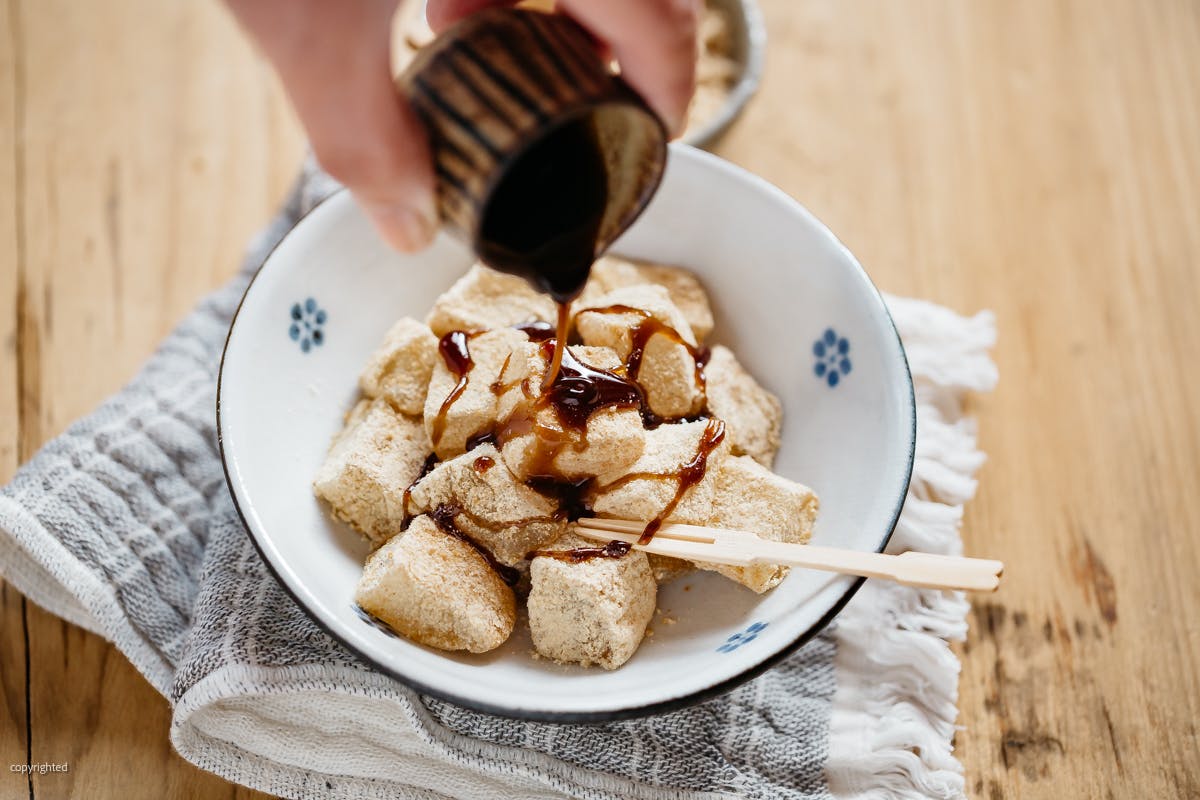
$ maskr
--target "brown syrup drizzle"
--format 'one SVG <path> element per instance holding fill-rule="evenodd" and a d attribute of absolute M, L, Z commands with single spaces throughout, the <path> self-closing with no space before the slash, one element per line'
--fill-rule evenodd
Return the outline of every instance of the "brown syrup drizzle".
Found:
<path fill-rule="evenodd" d="M 665 520 L 675 509 L 688 489 L 700 482 L 706 474 L 708 457 L 725 438 L 725 424 L 721 419 L 710 418 L 700 439 L 695 456 L 688 462 L 682 465 L 677 472 L 679 482 L 675 493 L 672 498 L 653 520 L 648 523 L 639 538 L 638 543 L 644 545 L 650 542 Z"/>
<path fill-rule="evenodd" d="M 482 473 L 487 471 L 495 465 L 495 460 L 488 456 L 480 456 L 474 460 L 473 467 L 477 472 Z"/>
<path fill-rule="evenodd" d="M 457 527 L 455 520 L 462 509 L 453 505 L 439 504 L 429 515 L 439 529 L 469 545 L 479 553 L 487 563 L 505 583 L 511 586 L 516 584 L 520 578 L 519 571 L 498 561 L 490 549 L 480 543 Z"/>
<path fill-rule="evenodd" d="M 511 327 L 526 334 L 531 341 L 540 342 L 553 338 L 555 334 L 555 326 L 548 322 L 540 320 L 533 320 L 528 322 L 518 324 Z"/>
<path fill-rule="evenodd" d="M 501 444 L 512 436 L 533 433 L 535 438 L 535 448 L 527 473 L 537 478 L 553 478 L 556 472 L 553 463 L 565 447 L 572 446 L 581 450 L 587 447 L 587 422 L 592 414 L 602 408 L 613 407 L 640 408 L 644 403 L 644 395 L 636 383 L 611 371 L 595 368 L 577 359 L 569 348 L 562 348 L 561 361 L 557 375 L 553 383 L 534 396 L 530 387 L 525 387 L 526 395 L 537 399 L 532 408 L 519 411 L 498 427 L 497 436 Z M 539 423 L 540 412 L 548 407 L 552 409 L 561 429 Z M 549 363 L 557 349 L 557 340 L 547 340 L 542 345 L 542 353 Z"/>
<path fill-rule="evenodd" d="M 590 366 L 575 358 L 568 347 L 562 349 L 561 363 L 555 379 L 542 393 L 539 404 L 553 407 L 564 427 L 579 431 L 585 430 L 588 418 L 596 411 L 609 407 L 621 407 L 638 408 L 644 403 L 644 393 L 634 380 L 611 371 Z M 548 357 L 553 357 L 549 343 L 544 343 L 543 354 Z M 558 349 L 555 342 L 554 350 Z"/>
<path fill-rule="evenodd" d="M 632 545 L 623 541 L 613 540 L 601 547 L 579 547 L 566 550 L 539 550 L 529 553 L 526 558 L 545 557 L 576 564 L 585 562 L 597 558 L 621 558 L 631 551 Z"/>
<path fill-rule="evenodd" d="M 465 446 L 466 451 L 470 451 L 484 444 L 498 445 L 498 440 L 495 431 L 486 431 L 477 434 L 467 439 Z"/>
<path fill-rule="evenodd" d="M 550 514 L 537 514 L 524 517 L 520 519 L 506 520 L 504 528 L 519 528 L 540 523 L 552 523 L 561 521 L 557 511 Z M 465 520 L 475 527 L 482 529 L 491 529 L 495 523 L 490 520 L 481 519 L 465 508 L 458 506 L 456 518 L 459 522 Z"/>
<path fill-rule="evenodd" d="M 505 383 L 501 380 L 509 367 L 512 357 L 512 353 L 507 354 L 495 381 L 489 387 L 494 396 L 498 397 L 504 393 L 516 383 Z"/>
<path fill-rule="evenodd" d="M 665 521 L 673 512 L 687 492 L 704 478 L 707 472 L 708 458 L 725 438 L 725 423 L 719 419 L 710 417 L 702 433 L 694 456 L 672 473 L 631 473 L 607 486 L 617 486 L 639 478 L 655 478 L 676 479 L 678 483 L 672 498 L 652 521 L 648 522 L 638 540 L 638 544 L 644 545 L 649 543 Z M 571 522 L 591 513 L 583 498 L 592 481 L 588 479 L 572 483 L 558 481 L 550 477 L 535 477 L 526 481 L 526 485 L 559 502 L 561 511 Z M 626 549 L 619 554 L 595 552 L 599 548 L 578 548 L 568 551 L 537 551 L 534 555 L 550 556 L 576 563 L 592 557 L 618 557 L 628 551 L 629 544 L 613 540 L 605 548 L 622 546 Z M 579 557 L 571 556 L 576 550 L 586 554 Z"/>
<path fill-rule="evenodd" d="M 576 444 L 568 432 L 537 423 L 536 416 L 532 419 L 524 418 L 518 420 L 520 424 L 515 427 L 511 425 L 507 426 L 508 430 L 514 433 L 521 431 L 527 426 L 534 437 L 534 450 L 525 471 L 533 478 L 542 478 L 553 480 L 556 472 L 555 463 L 558 456 L 567 446 Z M 578 443 L 578 447 L 585 447 L 586 443 Z"/>
<path fill-rule="evenodd" d="M 583 313 L 614 314 L 634 314 L 641 320 L 630 330 L 631 343 L 630 351 L 625 361 L 625 370 L 630 380 L 637 380 L 648 343 L 655 335 L 661 335 L 684 347 L 694 360 L 694 381 L 702 396 L 702 408 L 707 407 L 705 367 L 712 353 L 707 347 L 698 347 L 687 342 L 675 328 L 663 322 L 643 309 L 626 305 L 618 304 L 603 307 L 585 309 Z M 652 428 L 669 421 L 653 413 L 644 401 L 641 407 L 642 415 L 647 426 Z"/>
<path fill-rule="evenodd" d="M 444 432 L 447 413 L 455 401 L 462 395 L 469 383 L 469 373 L 473 366 L 468 345 L 471 334 L 456 330 L 445 334 L 439 341 L 439 352 L 446 366 L 457 379 L 456 385 L 446 397 L 433 421 L 431 440 L 436 448 Z"/>
<path fill-rule="evenodd" d="M 470 373 L 474 366 L 470 353 L 468 341 L 479 333 L 456 330 L 445 334 L 439 341 L 439 352 L 448 369 L 457 379 L 457 383 L 443 401 L 433 422 L 431 439 L 436 447 L 444 434 L 448 412 L 469 385 Z M 533 320 L 512 327 L 526 334 L 531 341 L 542 342 L 544 354 L 549 349 L 549 365 L 543 383 L 543 394 L 555 384 L 564 357 L 581 373 L 585 370 L 598 372 L 568 356 L 566 347 L 560 347 L 559 342 L 566 341 L 570 326 L 570 301 L 558 302 L 558 323 L 556 329 L 544 321 Z M 506 383 L 501 380 L 511 362 L 512 354 L 508 353 L 495 380 L 490 385 L 491 392 L 498 397 L 519 384 L 528 398 L 534 396 L 527 379 Z M 507 423 L 493 430 L 477 432 L 466 440 L 466 451 L 471 450 L 483 443 L 501 444 L 504 440 L 500 434 L 508 427 Z"/>

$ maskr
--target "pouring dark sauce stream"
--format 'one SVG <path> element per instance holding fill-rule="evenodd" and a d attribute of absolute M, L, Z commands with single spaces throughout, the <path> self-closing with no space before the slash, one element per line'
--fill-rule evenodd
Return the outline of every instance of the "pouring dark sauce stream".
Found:
<path fill-rule="evenodd" d="M 483 261 L 493 268 L 523 277 L 558 303 L 557 350 L 546 379 L 547 387 L 554 382 L 560 357 L 566 345 L 570 303 L 582 290 L 597 254 L 599 233 L 609 199 L 607 169 L 593 120 L 586 117 L 563 124 L 532 145 L 505 171 L 482 214 L 476 249 Z"/>
<path fill-rule="evenodd" d="M 546 391 L 552 388 L 558 379 L 566 351 L 569 333 L 570 313 L 570 300 L 564 302 L 559 300 L 557 307 L 557 327 L 553 350 L 543 381 L 542 390 Z"/>

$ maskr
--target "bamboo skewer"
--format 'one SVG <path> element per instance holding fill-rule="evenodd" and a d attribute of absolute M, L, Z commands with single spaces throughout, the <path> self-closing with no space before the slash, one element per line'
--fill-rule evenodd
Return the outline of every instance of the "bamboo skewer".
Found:
<path fill-rule="evenodd" d="M 997 588 L 1004 563 L 994 560 L 911 552 L 895 555 L 820 546 L 769 541 L 749 532 L 679 524 L 664 524 L 647 545 L 636 543 L 647 523 L 614 519 L 584 518 L 577 521 L 577 533 L 596 540 L 626 542 L 645 552 L 688 560 L 737 565 L 772 563 L 894 581 L 907 586 L 991 592 Z"/>

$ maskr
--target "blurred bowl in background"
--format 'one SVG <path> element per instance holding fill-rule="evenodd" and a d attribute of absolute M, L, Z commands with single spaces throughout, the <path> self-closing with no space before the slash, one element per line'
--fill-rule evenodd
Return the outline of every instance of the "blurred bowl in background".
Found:
<path fill-rule="evenodd" d="M 689 120 L 682 140 L 694 146 L 707 148 L 712 146 L 742 112 L 760 84 L 765 56 L 766 40 L 765 24 L 756 0 L 705 0 L 706 13 L 701 25 L 700 58 L 698 63 L 697 92 L 689 112 Z"/>

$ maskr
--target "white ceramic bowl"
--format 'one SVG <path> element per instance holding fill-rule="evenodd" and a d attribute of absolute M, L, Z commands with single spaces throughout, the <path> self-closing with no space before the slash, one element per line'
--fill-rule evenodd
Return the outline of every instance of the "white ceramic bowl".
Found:
<path fill-rule="evenodd" d="M 368 549 L 359 536 L 331 518 L 312 493 L 311 480 L 356 393 L 356 375 L 389 326 L 403 314 L 422 318 L 433 302 L 472 262 L 468 250 L 445 237 L 419 256 L 400 256 L 384 247 L 346 192 L 334 195 L 303 219 L 272 253 L 245 295 L 226 341 L 218 393 L 218 429 L 229 485 L 248 530 L 272 571 L 317 623 L 366 662 L 423 692 L 507 716 L 565 721 L 610 719 L 672 709 L 727 691 L 791 653 L 833 618 L 860 583 L 855 579 L 796 569 L 779 587 L 761 597 L 713 573 L 698 573 L 669 584 L 659 594 L 658 607 L 678 621 L 671 625 L 658 622 L 633 658 L 616 671 L 563 666 L 534 658 L 523 622 L 506 645 L 484 656 L 448 654 L 387 634 L 357 615 L 352 594 Z M 814 543 L 871 551 L 883 549 L 897 520 L 911 474 L 915 429 L 913 392 L 904 352 L 879 294 L 848 250 L 799 204 L 757 177 L 706 153 L 676 144 L 659 194 L 613 250 L 621 254 L 685 266 L 697 272 L 711 293 L 717 317 L 715 340 L 729 345 L 752 373 L 781 398 L 785 416 L 777 472 L 815 488 L 822 502 Z"/>

